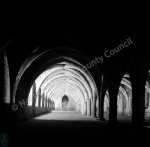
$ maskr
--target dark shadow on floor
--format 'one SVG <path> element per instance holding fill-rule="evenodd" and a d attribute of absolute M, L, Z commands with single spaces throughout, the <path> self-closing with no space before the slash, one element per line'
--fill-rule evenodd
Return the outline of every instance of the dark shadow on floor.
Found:
<path fill-rule="evenodd" d="M 117 126 L 110 126 L 108 125 L 108 121 L 98 121 L 95 119 L 77 114 L 70 113 L 68 116 L 66 112 L 64 114 L 60 113 L 56 116 L 56 114 L 46 114 L 35 119 L 30 119 L 30 120 L 14 124 L 9 131 L 9 136 L 10 140 L 9 145 L 15 147 L 31 147 L 44 146 L 48 147 L 55 146 L 75 147 L 82 146 L 102 146 L 100 145 L 109 146 L 120 146 L 120 142 L 122 145 L 126 145 L 130 146 L 131 144 L 135 146 L 142 142 L 142 146 L 146 143 L 145 139 L 148 139 L 150 135 L 150 128 L 145 127 L 135 128 L 130 125 L 132 124 L 125 122 L 127 121 L 122 122 Z M 60 115 L 64 115 L 64 120 L 54 120 Z M 81 117 L 82 119 L 78 119 L 78 117 Z M 39 119 L 41 118 L 46 118 L 44 119 Z M 67 116 L 69 120 L 67 120 Z"/>

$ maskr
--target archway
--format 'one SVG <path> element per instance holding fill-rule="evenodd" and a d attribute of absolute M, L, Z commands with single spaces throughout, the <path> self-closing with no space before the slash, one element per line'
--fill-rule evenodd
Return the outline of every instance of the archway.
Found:
<path fill-rule="evenodd" d="M 65 94 L 62 98 L 62 108 L 64 108 L 68 107 L 69 103 L 69 99 Z"/>
<path fill-rule="evenodd" d="M 132 117 L 131 119 L 132 113 L 132 88 L 130 80 L 130 77 L 128 73 L 126 73 L 123 77 L 121 81 L 118 93 L 117 100 L 117 113 L 118 121 L 125 120 L 123 121 L 129 120 L 127 121 L 131 121 Z"/>
<path fill-rule="evenodd" d="M 67 107 L 65 107 L 66 103 L 65 102 L 62 108 L 62 96 L 64 99 L 64 96 L 68 98 L 68 101 L 70 101 L 70 106 L 68 107 L 69 110 L 75 110 L 80 112 L 83 114 L 87 114 L 88 107 L 87 106 L 87 99 L 90 99 L 91 103 L 96 96 L 97 91 L 96 88 L 95 84 L 90 74 L 84 71 L 78 66 L 68 61 L 64 61 L 62 62 L 58 62 L 53 65 L 48 69 L 45 71 L 40 75 L 38 77 L 35 81 L 30 90 L 29 96 L 29 100 L 28 104 L 29 106 L 33 106 L 33 96 L 34 98 L 33 90 L 36 86 L 35 93 L 35 95 L 37 95 L 35 104 L 36 108 L 41 106 L 41 102 L 40 101 L 40 106 L 38 101 L 42 94 L 42 101 L 44 101 L 47 99 L 55 104 L 55 109 L 57 110 L 64 109 L 62 110 L 67 109 Z M 38 92 L 40 88 L 40 95 L 36 93 L 38 93 Z"/>
<path fill-rule="evenodd" d="M 132 112 L 132 88 L 130 80 L 130 77 L 128 73 L 126 73 L 123 77 L 121 81 L 118 93 L 117 100 L 117 115 L 119 122 L 120 120 L 124 120 L 126 119 L 131 120 Z M 104 110 L 105 118 L 108 119 L 110 118 L 108 118 L 109 110 L 109 93 L 107 89 L 104 100 Z"/>
<path fill-rule="evenodd" d="M 107 121 L 109 118 L 109 93 L 107 89 L 104 99 L 104 117 Z"/>
<path fill-rule="evenodd" d="M 89 115 L 95 117 L 96 111 L 96 100 L 99 96 L 98 94 L 96 82 L 98 83 L 98 81 L 95 82 L 94 78 L 92 74 L 97 72 L 90 73 L 88 69 L 86 71 L 82 69 L 83 65 L 73 57 L 69 56 L 53 55 L 60 52 L 52 50 L 47 50 L 49 51 L 40 54 L 40 55 L 36 52 L 32 56 L 28 58 L 29 63 L 26 61 L 21 68 L 19 76 L 16 82 L 16 86 L 14 89 L 14 96 L 16 103 L 18 102 L 20 97 L 27 100 L 27 105 L 26 109 L 30 108 L 32 111 L 33 107 L 36 114 L 41 110 L 45 112 L 45 108 L 52 109 L 50 110 L 57 109 L 61 106 L 60 101 L 63 96 L 66 95 L 68 96 L 70 102 L 69 110 L 75 110 L 85 115 Z M 79 53 L 70 54 L 75 56 L 82 57 L 81 60 L 83 60 L 83 56 L 79 56 Z M 54 52 L 51 54 L 48 52 Z M 68 52 L 73 52 L 69 50 Z M 26 112 L 29 110 L 25 110 Z M 95 69 L 95 67 L 92 68 Z"/>

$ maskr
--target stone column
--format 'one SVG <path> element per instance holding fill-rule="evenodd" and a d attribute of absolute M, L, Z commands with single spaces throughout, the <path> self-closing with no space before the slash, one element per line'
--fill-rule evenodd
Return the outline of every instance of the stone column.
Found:
<path fill-rule="evenodd" d="M 98 109 L 96 113 L 96 116 L 99 121 L 100 118 L 100 110 L 101 112 L 100 107 L 100 96 L 97 96 L 97 105 Z"/>
<path fill-rule="evenodd" d="M 96 95 L 92 100 L 92 104 L 91 111 L 92 109 L 91 114 L 94 119 L 95 117 L 96 119 Z"/>
<path fill-rule="evenodd" d="M 78 104 L 79 106 L 79 112 L 82 113 L 82 107 L 81 102 L 80 100 Z"/>
<path fill-rule="evenodd" d="M 147 116 L 150 117 L 150 92 L 148 95 L 149 104 L 148 102 L 148 110 L 147 108 L 148 113 L 147 111 Z"/>
<path fill-rule="evenodd" d="M 50 107 L 50 102 L 49 104 L 50 99 L 48 99 L 47 106 Z"/>
<path fill-rule="evenodd" d="M 131 109 L 132 105 L 132 93 L 129 93 L 128 102 L 128 106 L 127 110 L 128 112 L 128 116 L 131 116 L 132 114 L 132 107 Z"/>
<path fill-rule="evenodd" d="M 132 114 L 132 93 L 130 93 L 129 98 L 129 116 L 133 115 Z"/>
<path fill-rule="evenodd" d="M 112 124 L 116 124 L 117 122 L 117 93 L 116 89 L 110 88 L 109 91 L 109 98 L 110 102 L 109 109 L 109 123 Z"/>
<path fill-rule="evenodd" d="M 10 82 L 9 69 L 8 62 L 5 51 L 4 53 L 4 85 L 3 89 L 4 87 L 3 91 L 4 90 L 3 94 L 4 94 L 3 98 L 3 102 L 1 103 L 6 103 L 4 104 L 9 103 L 10 103 Z"/>
<path fill-rule="evenodd" d="M 36 83 L 34 81 L 32 91 L 32 106 L 35 107 L 36 101 L 36 96 L 37 98 L 36 93 Z"/>
<path fill-rule="evenodd" d="M 123 115 L 124 113 L 124 107 L 123 109 L 124 105 L 124 101 L 123 98 L 124 98 L 123 94 L 120 94 L 119 105 L 118 111 L 120 115 Z"/>
<path fill-rule="evenodd" d="M 55 111 L 55 102 L 53 100 L 53 106 Z"/>
<path fill-rule="evenodd" d="M 129 94 L 128 101 L 127 105 L 126 110 L 128 114 L 129 117 L 130 115 L 131 107 L 130 100 L 130 96 Z"/>
<path fill-rule="evenodd" d="M 47 107 L 49 107 L 49 98 L 47 96 Z"/>
<path fill-rule="evenodd" d="M 98 119 L 99 120 L 104 121 L 105 120 L 104 115 L 104 101 L 105 95 L 107 88 L 106 83 L 103 76 L 101 76 L 101 80 L 99 90 L 100 95 L 99 93 L 98 106 L 98 117 L 97 115 Z"/>
<path fill-rule="evenodd" d="M 132 76 L 132 81 L 131 79 L 133 87 L 132 88 L 133 93 L 132 108 L 132 124 L 135 126 L 140 126 L 144 125 L 145 119 L 145 85 L 146 77 L 144 80 L 144 75 L 143 75 L 139 73 L 143 72 L 143 69 L 140 69 L 140 71 L 135 71 L 137 72 L 133 75 Z"/>
<path fill-rule="evenodd" d="M 80 102 L 82 103 L 81 106 L 82 106 L 81 109 L 81 114 L 84 114 L 84 109 L 85 111 L 84 106 L 84 101 Z"/>
<path fill-rule="evenodd" d="M 84 109 L 83 114 L 86 115 L 87 113 L 87 104 L 85 100 L 84 103 Z"/>
<path fill-rule="evenodd" d="M 122 95 L 120 93 L 120 96 L 118 104 L 118 109 L 117 110 L 119 114 L 122 114 Z"/>
<path fill-rule="evenodd" d="M 51 98 L 50 100 L 49 98 L 49 106 L 51 109 L 52 110 Z"/>
<path fill-rule="evenodd" d="M 100 96 L 100 107 L 99 105 L 100 109 L 100 120 L 103 121 L 105 120 L 104 115 L 104 100 L 107 88 L 107 86 L 103 76 L 102 77 L 101 89 Z"/>
<path fill-rule="evenodd" d="M 41 88 L 39 88 L 38 93 L 38 107 L 41 107 Z"/>
<path fill-rule="evenodd" d="M 109 96 L 109 120 L 108 124 L 113 126 L 118 125 L 117 118 L 117 98 L 119 89 L 120 83 L 122 79 L 122 74 L 120 72 L 120 66 L 119 64 L 115 64 L 113 68 L 115 67 L 115 70 L 110 70 L 106 75 L 107 84 L 108 88 Z"/>
<path fill-rule="evenodd" d="M 55 110 L 55 105 L 54 101 L 51 101 L 51 104 L 52 110 Z"/>
<path fill-rule="evenodd" d="M 47 107 L 47 95 L 45 98 L 45 107 Z"/>
<path fill-rule="evenodd" d="M 87 98 L 87 116 L 91 116 L 91 99 L 89 98 Z"/>
<path fill-rule="evenodd" d="M 9 115 L 11 110 L 10 107 L 10 80 L 9 69 L 7 57 L 5 52 L 4 50 L 4 55 L 1 51 L 0 56 L 0 61 L 1 61 L 0 65 L 2 65 L 1 68 L 1 72 L 2 74 L 0 78 L 0 87 L 1 91 L 0 94 L 1 92 L 0 96 L 1 94 L 0 101 L 0 110 L 1 122 L 9 117 L 11 115 Z M 3 74 L 3 70 L 4 68 L 4 72 Z"/>
<path fill-rule="evenodd" d="M 44 94 L 42 94 L 42 107 L 44 107 L 44 100 L 45 102 L 44 98 Z"/>
<path fill-rule="evenodd" d="M 79 112 L 79 99 L 76 103 L 76 111 Z"/>

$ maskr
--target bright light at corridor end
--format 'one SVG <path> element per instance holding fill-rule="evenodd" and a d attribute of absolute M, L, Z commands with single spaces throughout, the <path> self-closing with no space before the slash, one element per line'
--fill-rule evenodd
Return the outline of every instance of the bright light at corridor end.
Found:
<path fill-rule="evenodd" d="M 33 101 L 35 98 L 35 102 L 34 102 L 36 107 L 44 107 L 45 105 L 50 107 L 53 105 L 55 108 L 55 110 L 62 110 L 77 111 L 83 113 L 86 106 L 86 103 L 89 99 L 92 103 L 94 97 L 96 97 L 97 93 L 97 91 L 95 83 L 92 77 L 88 71 L 86 71 L 82 70 L 82 65 L 74 64 L 66 61 L 64 62 L 60 62 L 55 64 L 45 71 L 40 75 L 38 77 L 33 84 L 30 90 L 30 92 L 28 98 L 28 105 L 31 106 L 33 105 Z M 50 103 L 49 105 L 47 104 Z"/>

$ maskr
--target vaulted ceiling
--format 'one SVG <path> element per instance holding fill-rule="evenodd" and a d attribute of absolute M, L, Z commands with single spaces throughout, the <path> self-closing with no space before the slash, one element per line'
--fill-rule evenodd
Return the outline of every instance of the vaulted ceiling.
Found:
<path fill-rule="evenodd" d="M 43 95 L 49 99 L 50 99 L 55 102 L 58 98 L 62 98 L 65 95 L 72 97 L 75 101 L 76 103 L 79 99 L 79 101 L 83 102 L 88 99 L 86 98 L 92 99 L 96 96 L 97 92 L 96 86 L 90 74 L 90 73 L 83 71 L 82 68 L 76 65 L 70 63 L 64 62 L 59 62 L 61 63 L 57 63 L 44 72 L 37 78 L 35 82 L 36 84 L 36 90 L 37 94 L 40 88 L 41 94 L 42 95 Z M 29 105 L 33 102 L 31 100 L 32 98 L 30 96 Z M 29 96 L 30 94 L 31 96 L 32 91 L 31 89 Z"/>

